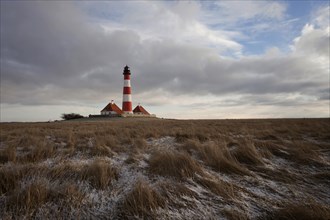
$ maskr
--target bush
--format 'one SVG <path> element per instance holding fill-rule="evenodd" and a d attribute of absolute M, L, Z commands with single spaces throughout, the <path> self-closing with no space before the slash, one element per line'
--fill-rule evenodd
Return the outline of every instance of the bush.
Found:
<path fill-rule="evenodd" d="M 65 120 L 69 120 L 83 118 L 85 117 L 81 115 L 76 113 L 71 113 L 67 114 L 62 114 L 61 118 Z"/>

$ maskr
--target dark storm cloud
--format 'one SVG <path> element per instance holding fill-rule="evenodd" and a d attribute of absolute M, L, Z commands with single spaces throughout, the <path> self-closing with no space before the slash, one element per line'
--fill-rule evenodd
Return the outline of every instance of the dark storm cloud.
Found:
<path fill-rule="evenodd" d="M 118 89 L 117 85 L 121 77 L 120 73 L 125 62 L 131 61 L 129 54 L 132 47 L 137 44 L 139 39 L 137 35 L 130 31 L 118 31 L 107 36 L 100 26 L 89 23 L 86 17 L 69 2 L 1 2 L 1 74 L 2 84 L 7 88 L 2 91 L 2 101 L 10 103 L 21 103 L 28 104 L 37 98 L 40 103 L 56 102 L 61 99 L 74 99 L 79 97 L 72 96 L 78 89 L 81 93 L 80 99 L 84 99 L 84 91 L 89 94 L 91 89 L 100 92 L 114 92 Z M 43 91 L 48 92 L 48 96 L 41 95 L 46 99 L 41 98 L 40 90 L 50 85 L 49 89 Z M 27 89 L 31 95 L 28 99 L 24 98 Z M 62 96 L 54 98 L 54 94 Z M 67 93 L 62 94 L 63 88 Z M 10 98 L 6 94 L 11 94 Z"/>
<path fill-rule="evenodd" d="M 244 58 L 237 60 L 220 58 L 216 51 L 190 44 L 181 43 L 168 39 L 141 39 L 140 35 L 135 31 L 124 29 L 107 32 L 97 23 L 91 19 L 72 2 L 47 2 L 31 1 L 29 2 L 1 2 L 1 102 L 12 104 L 16 103 L 33 105 L 44 104 L 56 104 L 82 102 L 93 102 L 110 98 L 110 94 L 119 97 L 122 87 L 122 67 L 127 64 L 131 67 L 133 82 L 133 90 L 136 94 L 161 88 L 172 94 L 189 94 L 196 95 L 213 94 L 217 95 L 230 94 L 270 94 L 297 93 L 316 96 L 322 98 L 327 87 L 324 81 L 327 77 L 325 70 L 307 57 L 290 55 L 273 58 L 262 57 Z M 305 48 L 303 43 L 308 44 L 309 40 L 302 41 L 299 46 Z M 318 40 L 318 35 L 313 35 L 314 39 Z M 322 44 L 325 36 L 321 35 Z M 272 99 L 272 95 L 266 98 Z"/>

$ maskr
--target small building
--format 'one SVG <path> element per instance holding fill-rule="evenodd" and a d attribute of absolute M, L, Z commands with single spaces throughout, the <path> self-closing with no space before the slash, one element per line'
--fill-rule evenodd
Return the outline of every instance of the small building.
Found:
<path fill-rule="evenodd" d="M 150 115 L 149 111 L 148 113 L 140 104 L 137 106 L 136 107 L 133 111 L 133 114 L 138 115 Z"/>
<path fill-rule="evenodd" d="M 101 115 L 118 116 L 119 116 L 123 114 L 123 112 L 113 101 L 112 99 L 111 102 L 102 110 L 101 111 Z"/>

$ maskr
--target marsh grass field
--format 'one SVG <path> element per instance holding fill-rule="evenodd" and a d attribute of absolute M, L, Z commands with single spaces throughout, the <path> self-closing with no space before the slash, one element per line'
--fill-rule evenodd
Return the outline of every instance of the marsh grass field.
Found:
<path fill-rule="evenodd" d="M 66 121 L 46 123 L 0 123 L 0 219 L 330 219 L 330 119 L 276 119 L 244 120 L 178 120 L 130 118 L 125 119 L 86 121 Z"/>

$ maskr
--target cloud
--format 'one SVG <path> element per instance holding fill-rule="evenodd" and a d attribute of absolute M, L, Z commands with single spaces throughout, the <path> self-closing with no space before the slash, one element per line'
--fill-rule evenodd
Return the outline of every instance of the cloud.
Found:
<path fill-rule="evenodd" d="M 226 27 L 227 28 L 244 30 L 250 32 L 254 32 L 266 29 L 270 29 L 274 25 L 278 26 L 278 23 L 283 21 L 286 17 L 287 4 L 283 2 L 273 1 L 218 1 L 210 2 L 206 1 L 202 3 L 202 7 L 206 13 L 201 16 L 203 21 L 208 24 L 212 26 Z"/>
<path fill-rule="evenodd" d="M 308 56 L 312 56 L 317 57 L 324 58 L 329 61 L 329 55 L 330 29 L 329 24 L 330 10 L 330 6 L 317 10 L 315 19 L 313 19 L 311 23 L 307 23 L 303 28 L 300 36 L 294 39 L 293 49 L 297 53 L 301 53 Z"/>
<path fill-rule="evenodd" d="M 160 40 L 166 40 L 170 39 L 180 43 L 187 42 L 197 45 L 206 46 L 211 46 L 220 52 L 229 51 L 239 51 L 243 48 L 237 41 L 232 40 L 232 36 L 239 35 L 239 32 L 213 30 L 206 25 L 199 21 L 199 17 L 198 14 L 202 13 L 200 4 L 197 2 L 161 2 L 157 1 L 147 2 L 140 1 L 138 2 L 130 2 L 130 4 L 121 4 L 118 7 L 117 3 L 109 2 L 95 3 L 100 6 L 90 14 L 101 23 L 103 28 L 108 32 L 119 30 L 127 29 L 135 31 L 143 40 L 147 39 Z M 115 19 L 111 19 L 117 10 L 125 11 L 125 13 L 120 15 Z M 94 3 L 90 3 L 82 7 L 86 10 Z M 102 15 L 106 14 L 106 16 L 99 16 Z M 157 22 L 154 21 L 156 17 Z"/>
<path fill-rule="evenodd" d="M 269 1 L 243 1 L 245 2 L 239 1 L 218 1 L 214 3 L 218 8 L 219 11 L 220 9 L 227 19 L 226 21 L 235 21 L 254 19 L 274 19 L 279 20 L 283 19 L 285 15 L 286 7 L 285 3 L 281 2 Z"/>
<path fill-rule="evenodd" d="M 329 66 L 329 28 L 324 21 L 327 15 L 325 10 L 320 9 L 292 43 L 292 51 L 286 53 L 275 47 L 271 47 L 263 55 L 243 56 L 227 55 L 228 51 L 235 54 L 244 49 L 244 45 L 236 39 L 242 37 L 244 33 L 217 27 L 212 27 L 202 19 L 211 9 L 203 2 L 84 2 L 80 3 L 64 2 L 1 2 L 1 103 L 15 106 L 15 111 L 23 106 L 81 106 L 85 106 L 89 109 L 116 98 L 120 103 L 122 87 L 122 70 L 126 64 L 131 67 L 132 77 L 133 101 L 144 103 L 155 107 L 181 105 L 185 109 L 204 99 L 203 106 L 213 106 L 207 103 L 215 103 L 216 108 L 226 107 L 235 108 L 236 113 L 247 105 L 284 107 L 293 106 L 306 106 L 310 103 L 319 106 L 325 106 L 328 88 Z M 281 21 L 285 18 L 286 5 L 279 2 L 242 2 L 244 6 L 228 2 L 213 2 L 224 19 L 220 22 L 231 21 L 233 25 L 244 20 Z M 188 110 L 181 109 L 177 116 Z M 310 110 L 310 115 L 318 113 Z M 235 18 L 234 13 L 240 14 Z"/>

